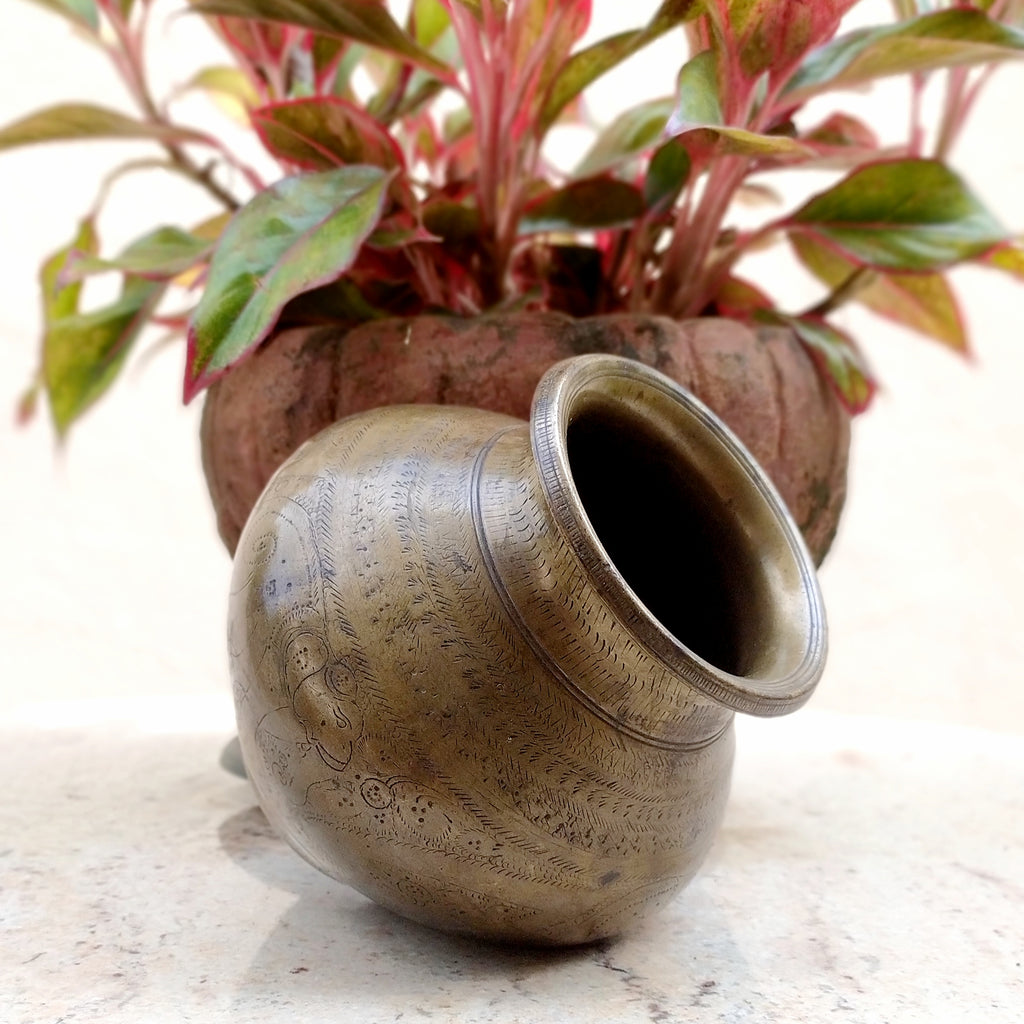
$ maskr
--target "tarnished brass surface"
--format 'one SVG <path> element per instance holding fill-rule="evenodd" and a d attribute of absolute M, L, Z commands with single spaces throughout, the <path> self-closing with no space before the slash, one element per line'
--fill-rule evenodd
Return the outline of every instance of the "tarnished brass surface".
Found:
<path fill-rule="evenodd" d="M 236 556 L 229 618 L 233 677 L 243 755 L 264 809 L 278 830 L 313 864 L 400 913 L 432 926 L 509 941 L 567 945 L 616 934 L 678 891 L 699 867 L 721 818 L 733 758 L 733 711 L 770 715 L 792 710 L 808 698 L 823 669 L 826 627 L 812 564 L 779 498 L 745 451 L 705 408 L 659 373 L 627 360 L 587 355 L 555 366 L 539 386 L 530 424 L 478 410 L 417 406 L 388 407 L 342 420 L 303 446 L 274 476 L 249 519 Z"/>

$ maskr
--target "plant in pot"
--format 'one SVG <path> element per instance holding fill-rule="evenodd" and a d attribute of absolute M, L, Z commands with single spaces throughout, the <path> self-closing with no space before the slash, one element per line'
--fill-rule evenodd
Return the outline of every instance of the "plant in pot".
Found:
<path fill-rule="evenodd" d="M 136 107 L 134 115 L 77 102 L 38 111 L 0 129 L 0 148 L 74 139 L 138 139 L 162 154 L 115 168 L 103 191 L 137 169 L 161 165 L 196 182 L 218 207 L 201 225 L 152 224 L 121 252 L 104 252 L 96 229 L 102 196 L 41 270 L 45 324 L 39 373 L 21 405 L 26 418 L 44 392 L 60 435 L 110 386 L 147 323 L 187 333 L 185 400 L 207 389 L 202 430 L 204 465 L 223 540 L 232 552 L 251 506 L 276 466 L 305 439 L 339 417 L 385 403 L 432 402 L 475 405 L 524 417 L 542 371 L 563 356 L 590 351 L 620 353 L 654 365 L 693 391 L 729 423 L 774 480 L 819 562 L 832 540 L 844 496 L 850 416 L 869 405 L 875 384 L 855 342 L 834 319 L 843 302 L 857 301 L 959 351 L 967 349 L 966 331 L 945 271 L 968 260 L 1020 275 L 1021 249 L 946 161 L 980 88 L 996 63 L 1024 53 L 1017 0 L 940 5 L 898 0 L 893 21 L 843 32 L 842 19 L 855 0 L 663 0 L 640 26 L 599 40 L 587 37 L 591 2 L 542 0 L 190 0 L 188 6 L 221 40 L 229 63 L 199 70 L 188 84 L 234 101 L 273 162 L 255 170 L 218 136 L 180 122 L 172 96 L 154 96 L 146 59 L 155 0 L 35 0 L 69 22 L 81 38 L 109 55 Z M 588 147 L 569 168 L 552 161 L 550 139 L 565 125 L 589 125 L 588 86 L 670 32 L 679 36 L 679 77 L 594 131 Z M 864 122 L 825 103 L 824 98 L 894 74 L 910 80 L 909 138 L 883 146 Z M 802 310 L 782 309 L 744 270 L 744 257 L 773 245 L 788 246 L 824 287 L 820 298 Z M 829 172 L 827 185 L 785 204 L 773 190 L 773 176 L 804 167 Z M 121 276 L 119 297 L 102 308 L 81 308 L 83 279 L 99 272 Z M 769 212 L 748 227 L 732 219 L 745 197 Z M 944 83 L 937 121 L 927 120 L 922 97 Z"/>

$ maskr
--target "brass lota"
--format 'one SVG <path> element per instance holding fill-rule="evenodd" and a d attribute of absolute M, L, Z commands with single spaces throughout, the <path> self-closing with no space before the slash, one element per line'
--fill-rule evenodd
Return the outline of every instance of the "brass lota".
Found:
<path fill-rule="evenodd" d="M 723 815 L 733 755 L 733 712 L 777 716 L 806 702 L 823 671 L 827 630 L 812 561 L 773 486 L 726 427 L 692 396 L 652 369 L 621 358 L 595 354 L 554 366 L 537 389 L 530 424 L 477 409 L 425 406 L 386 407 L 340 421 L 305 444 L 274 475 L 248 521 L 236 555 L 230 606 L 230 644 L 240 739 L 249 774 L 269 820 L 307 861 L 393 910 L 428 926 L 505 941 L 554 945 L 581 943 L 619 933 L 674 895 L 697 872 Z"/>

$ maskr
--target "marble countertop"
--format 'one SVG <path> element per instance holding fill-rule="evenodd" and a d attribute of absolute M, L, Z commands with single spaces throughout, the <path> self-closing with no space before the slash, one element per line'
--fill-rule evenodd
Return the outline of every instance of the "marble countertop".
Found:
<path fill-rule="evenodd" d="M 330 1021 L 537 1024 L 544 1022 L 879 1022 L 1012 1022 L 1024 1019 L 1024 741 L 1013 735 L 804 710 L 788 720 L 741 722 L 733 793 L 725 825 L 701 874 L 667 911 L 616 943 L 558 953 L 493 948 L 410 925 L 311 869 L 272 834 L 246 783 L 219 768 L 218 755 L 233 731 L 229 702 L 222 697 L 66 702 L 9 709 L 0 725 L 0 771 L 6 787 L 0 818 L 0 1018 L 11 1024 Z"/>

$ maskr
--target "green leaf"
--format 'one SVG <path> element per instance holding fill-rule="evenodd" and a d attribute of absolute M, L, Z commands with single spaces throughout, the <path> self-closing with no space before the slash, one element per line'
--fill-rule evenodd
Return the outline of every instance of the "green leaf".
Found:
<path fill-rule="evenodd" d="M 556 6 L 573 21 L 580 8 L 580 0 L 563 0 L 557 5 L 550 4 L 548 0 L 519 0 L 515 18 L 506 20 L 506 31 L 514 28 L 514 36 L 508 44 L 508 54 L 514 67 L 521 67 L 532 53 L 536 54 L 538 45 L 542 47 L 541 66 L 548 64 L 553 58 L 560 64 L 564 62 L 575 39 L 566 39 L 551 16 L 555 13 L 552 9 Z"/>
<path fill-rule="evenodd" d="M 475 205 L 469 205 L 445 198 L 432 198 L 423 205 L 423 227 L 433 235 L 449 243 L 459 244 L 479 239 L 480 230 L 480 214 Z"/>
<path fill-rule="evenodd" d="M 194 313 L 189 332 L 185 394 L 186 401 L 259 344 L 272 329 L 279 312 L 290 299 L 339 278 L 355 261 L 362 244 L 379 222 L 391 176 L 378 167 L 354 165 L 314 174 L 287 178 L 256 196 L 232 218 L 214 255 L 203 297 Z"/>
<path fill-rule="evenodd" d="M 46 334 L 43 366 L 47 396 L 58 434 L 64 436 L 73 422 L 110 387 L 124 363 L 131 346 L 150 316 L 164 289 L 165 284 L 129 277 L 118 300 L 107 307 L 88 313 L 76 313 L 54 320 Z"/>
<path fill-rule="evenodd" d="M 98 11 L 95 0 L 30 0 L 34 3 L 66 18 L 78 25 L 96 33 L 99 28 L 99 20 Z"/>
<path fill-rule="evenodd" d="M 575 170 L 575 176 L 590 177 L 621 164 L 631 157 L 643 152 L 661 140 L 675 104 L 670 97 L 645 102 L 624 112 L 614 119 L 601 133 L 590 150 Z"/>
<path fill-rule="evenodd" d="M 569 103 L 594 81 L 638 51 L 647 42 L 641 30 L 632 30 L 603 39 L 571 55 L 550 85 L 541 112 L 539 128 L 543 131 L 551 126 Z"/>
<path fill-rule="evenodd" d="M 260 97 L 248 76 L 238 68 L 227 66 L 210 66 L 200 70 L 182 87 L 182 91 L 193 90 L 201 90 L 217 98 L 228 101 L 232 111 L 244 112 L 260 104 Z"/>
<path fill-rule="evenodd" d="M 699 17 L 703 12 L 704 3 L 700 0 L 662 0 L 650 23 L 644 30 L 653 38 L 655 34 L 661 35 L 683 23 Z"/>
<path fill-rule="evenodd" d="M 983 64 L 1020 57 L 1024 51 L 1024 32 L 991 19 L 980 10 L 965 7 L 937 11 L 890 26 L 857 30 L 841 37 L 811 53 L 788 85 L 783 95 L 786 102 L 802 101 L 817 93 L 856 86 L 881 77 L 926 72 L 947 67 Z"/>
<path fill-rule="evenodd" d="M 814 151 L 798 141 L 787 136 L 762 134 L 739 128 L 714 125 L 690 125 L 677 130 L 675 125 L 669 125 L 675 137 L 684 141 L 692 153 L 710 150 L 716 155 L 729 155 L 778 159 L 803 158 L 814 155 Z"/>
<path fill-rule="evenodd" d="M 71 258 L 80 254 L 88 255 L 97 252 L 98 240 L 92 216 L 82 220 L 72 241 L 48 257 L 41 266 L 39 275 L 44 331 L 57 320 L 77 312 L 82 285 L 80 280 L 69 280 L 66 271 Z"/>
<path fill-rule="evenodd" d="M 131 275 L 154 280 L 169 280 L 188 270 L 206 258 L 214 247 L 214 239 L 202 238 L 172 226 L 164 226 L 146 234 L 130 244 L 114 259 L 102 259 L 92 256 L 73 257 L 68 263 L 68 274 L 78 279 L 88 274 L 117 270 Z"/>
<path fill-rule="evenodd" d="M 859 264 L 897 271 L 932 271 L 978 257 L 1006 239 L 1005 231 L 956 174 L 937 160 L 911 160 L 884 161 L 857 169 L 832 188 L 812 198 L 783 224 L 792 230 L 807 231 Z"/>
<path fill-rule="evenodd" d="M 149 139 L 157 141 L 202 141 L 203 137 L 197 133 L 175 127 L 146 123 L 109 109 L 89 104 L 69 103 L 56 105 L 33 113 L 0 129 L 0 150 L 48 142 L 90 139 Z"/>
<path fill-rule="evenodd" d="M 809 316 L 791 317 L 776 315 L 778 320 L 784 323 L 794 331 L 836 392 L 842 402 L 851 414 L 857 414 L 868 407 L 876 389 L 876 383 L 862 356 L 851 338 L 822 318 Z"/>
<path fill-rule="evenodd" d="M 617 34 L 598 41 L 570 56 L 550 83 L 539 121 L 539 130 L 541 134 L 553 124 L 567 105 L 587 87 L 604 74 L 673 28 L 701 13 L 701 0 L 664 0 L 646 27 Z"/>
<path fill-rule="evenodd" d="M 252 123 L 270 152 L 308 169 L 327 169 L 345 164 L 373 164 L 390 170 L 403 165 L 402 153 L 396 141 L 378 121 L 356 105 L 334 97 L 317 97 L 267 105 L 251 112 Z"/>
<path fill-rule="evenodd" d="M 878 139 L 867 125 L 852 116 L 835 112 L 819 125 L 800 134 L 800 140 L 813 149 L 817 156 L 801 162 L 803 168 L 813 168 L 851 169 L 867 162 L 874 162 L 903 154 L 895 150 L 885 151 L 880 147 Z"/>
<path fill-rule="evenodd" d="M 50 333 L 54 323 L 63 318 L 73 316 L 78 310 L 82 287 L 81 280 L 68 280 L 67 269 L 70 258 L 80 255 L 96 253 L 98 241 L 93 217 L 89 216 L 81 221 L 72 241 L 49 256 L 39 268 L 39 281 L 42 310 L 43 332 L 39 366 L 32 382 L 20 398 L 17 411 L 18 423 L 26 423 L 34 415 L 40 392 L 46 388 L 45 362 Z"/>
<path fill-rule="evenodd" d="M 451 69 L 421 46 L 395 22 L 385 5 L 379 0 L 191 0 L 193 9 L 204 14 L 281 22 L 324 34 L 350 39 L 404 58 L 432 71 L 448 81 L 452 80 Z"/>
<path fill-rule="evenodd" d="M 21 393 L 15 403 L 15 424 L 20 427 L 25 426 L 34 419 L 38 408 L 39 398 L 43 388 L 42 382 L 38 379 L 33 379 L 30 383 Z"/>
<path fill-rule="evenodd" d="M 631 224 L 645 213 L 643 194 L 632 185 L 610 178 L 592 178 L 573 182 L 561 189 L 548 193 L 527 206 L 519 225 L 520 233 L 572 232 L 607 228 Z"/>
<path fill-rule="evenodd" d="M 968 348 L 966 329 L 956 298 L 946 278 L 938 273 L 878 273 L 854 294 L 853 299 L 879 315 L 924 334 L 957 351 L 965 353 Z M 794 250 L 805 266 L 821 281 L 830 288 L 837 288 L 859 269 L 856 263 L 805 235 L 791 237 Z"/>
<path fill-rule="evenodd" d="M 695 55 L 682 66 L 677 79 L 677 102 L 671 115 L 673 124 L 679 127 L 707 125 L 720 125 L 723 121 L 716 67 L 717 61 L 713 51 L 705 50 Z"/>
<path fill-rule="evenodd" d="M 544 94 L 561 72 L 574 48 L 586 32 L 591 20 L 592 0 L 564 0 L 554 5 L 548 0 L 527 0 L 517 11 L 519 34 L 513 59 L 519 67 L 540 54 L 540 67 L 536 81 L 540 93 Z M 537 103 L 530 103 L 530 110 L 540 109 Z M 520 15 L 521 11 L 527 12 L 525 18 Z"/>
<path fill-rule="evenodd" d="M 695 152 L 709 148 L 719 155 L 733 155 L 783 158 L 793 156 L 805 157 L 814 155 L 814 149 L 788 136 L 757 133 L 743 128 L 724 125 L 718 91 L 715 54 L 707 49 L 692 58 L 681 69 L 678 79 L 678 98 L 665 130 L 668 135 L 686 139 L 687 145 Z"/>
<path fill-rule="evenodd" d="M 303 293 L 287 303 L 283 309 L 278 323 L 280 327 L 319 324 L 354 324 L 385 317 L 387 313 L 376 308 L 367 301 L 354 282 L 346 278 L 342 278 L 325 286 Z"/>
<path fill-rule="evenodd" d="M 728 0 L 727 4 L 714 5 L 727 7 L 726 27 L 718 33 L 726 39 L 733 58 L 730 62 L 730 73 L 736 65 L 746 80 L 752 84 L 765 72 L 776 81 L 778 76 L 787 75 L 806 53 L 834 36 L 841 17 L 857 0 L 814 0 L 810 2 L 789 2 L 785 0 Z"/>
<path fill-rule="evenodd" d="M 1001 245 L 984 255 L 981 261 L 983 265 L 1002 271 L 1024 281 L 1024 248 L 1019 241 L 1012 241 Z"/>
<path fill-rule="evenodd" d="M 422 109 L 448 85 L 452 84 L 452 80 L 442 81 L 429 71 L 416 67 L 410 75 L 404 62 L 392 60 L 382 81 L 374 80 L 378 90 L 368 102 L 357 104 L 383 126 L 387 126 Z M 438 0 L 417 0 L 408 8 L 407 31 L 416 43 L 448 67 L 453 76 L 462 66 L 462 55 L 449 13 Z M 355 96 L 345 95 L 346 100 L 355 101 Z"/>
<path fill-rule="evenodd" d="M 837 112 L 830 115 L 822 122 L 802 135 L 803 140 L 818 147 L 833 149 L 877 150 L 879 145 L 877 136 L 864 122 L 848 114 Z"/>
<path fill-rule="evenodd" d="M 730 275 L 717 290 L 714 297 L 714 305 L 718 315 L 735 319 L 750 319 L 762 312 L 770 312 L 774 310 L 774 303 L 763 291 L 745 279 Z"/>
<path fill-rule="evenodd" d="M 428 51 L 451 27 L 451 19 L 440 0 L 413 0 L 409 14 L 411 30 L 418 44 Z"/>
<path fill-rule="evenodd" d="M 685 145 L 677 139 L 671 139 L 664 143 L 652 156 L 644 182 L 644 201 L 649 210 L 656 213 L 663 213 L 671 209 L 686 183 L 691 172 L 691 160 Z"/>

